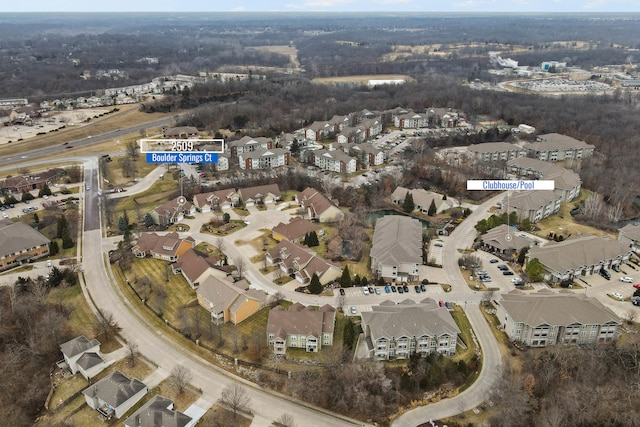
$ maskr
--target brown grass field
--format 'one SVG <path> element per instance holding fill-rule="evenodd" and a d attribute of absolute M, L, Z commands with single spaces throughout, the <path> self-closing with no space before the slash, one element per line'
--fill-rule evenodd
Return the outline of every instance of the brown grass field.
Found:
<path fill-rule="evenodd" d="M 406 81 L 414 81 L 414 79 L 408 75 L 390 74 L 381 74 L 379 75 L 356 75 L 348 76 L 330 77 L 316 78 L 312 79 L 312 83 L 325 84 L 346 83 L 363 84 L 367 84 L 369 80 L 380 80 L 403 79 Z"/>

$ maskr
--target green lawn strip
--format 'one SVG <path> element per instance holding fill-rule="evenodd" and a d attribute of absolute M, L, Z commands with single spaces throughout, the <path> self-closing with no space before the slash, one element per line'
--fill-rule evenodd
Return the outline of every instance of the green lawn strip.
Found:
<path fill-rule="evenodd" d="M 458 347 L 456 351 L 455 361 L 463 360 L 467 363 L 469 363 L 473 357 L 476 351 L 476 347 L 472 338 L 471 331 L 472 327 L 466 315 L 461 307 L 454 305 L 454 309 L 451 314 L 460 330 L 460 339 L 466 344 L 467 348 L 463 350 L 462 347 Z"/>
<path fill-rule="evenodd" d="M 165 175 L 165 179 L 156 181 L 149 189 L 135 196 L 119 199 L 113 208 L 114 217 L 122 216 L 122 212 L 126 210 L 131 222 L 135 219 L 138 210 L 142 216 L 169 200 L 170 196 L 178 191 L 178 185 L 177 181 Z"/>

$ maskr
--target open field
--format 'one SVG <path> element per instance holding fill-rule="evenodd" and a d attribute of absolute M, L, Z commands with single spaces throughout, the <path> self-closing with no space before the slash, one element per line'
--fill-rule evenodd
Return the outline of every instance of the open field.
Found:
<path fill-rule="evenodd" d="M 172 178 L 171 174 L 165 174 L 164 179 L 156 181 L 149 190 L 138 194 L 134 197 L 130 197 L 119 199 L 113 210 L 117 215 L 121 215 L 124 209 L 126 210 L 132 222 L 136 218 L 139 211 L 142 217 L 150 211 L 168 200 L 170 195 L 178 190 L 178 182 Z"/>
<path fill-rule="evenodd" d="M 270 52 L 282 55 L 288 56 L 289 58 L 290 64 L 293 68 L 298 69 L 300 68 L 300 64 L 297 57 L 298 51 L 294 46 L 288 45 L 276 45 L 272 46 L 252 46 L 248 48 L 252 49 L 262 51 Z"/>

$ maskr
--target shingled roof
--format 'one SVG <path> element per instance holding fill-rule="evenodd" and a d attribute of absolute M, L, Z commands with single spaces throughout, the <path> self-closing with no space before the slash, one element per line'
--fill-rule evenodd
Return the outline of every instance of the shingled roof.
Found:
<path fill-rule="evenodd" d="M 90 340 L 83 335 L 82 335 L 75 338 L 60 345 L 60 348 L 63 354 L 70 358 L 82 353 L 96 346 L 100 346 L 100 342 L 96 339 Z"/>
<path fill-rule="evenodd" d="M 49 239 L 23 222 L 14 222 L 9 219 L 2 219 L 0 222 L 0 259 L 15 253 L 19 253 L 24 250 L 51 243 Z"/>
<path fill-rule="evenodd" d="M 85 389 L 82 393 L 91 398 L 96 397 L 105 402 L 114 408 L 118 407 L 148 386 L 136 379 L 131 379 L 119 371 L 114 371 L 113 373 Z"/>

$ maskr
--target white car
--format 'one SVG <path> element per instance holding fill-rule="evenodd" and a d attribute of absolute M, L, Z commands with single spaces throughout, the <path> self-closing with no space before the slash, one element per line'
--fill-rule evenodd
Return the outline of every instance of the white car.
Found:
<path fill-rule="evenodd" d="M 629 283 L 633 283 L 634 281 L 635 280 L 631 277 L 627 276 L 622 276 L 624 277 L 620 277 L 619 280 L 621 282 Z"/>
<path fill-rule="evenodd" d="M 355 306 L 351 306 L 350 311 L 352 315 L 353 313 L 353 315 L 357 314 L 357 310 Z"/>
<path fill-rule="evenodd" d="M 623 301 L 624 299 L 624 298 L 621 294 L 617 292 L 614 292 L 610 294 L 610 296 L 619 301 Z"/>

